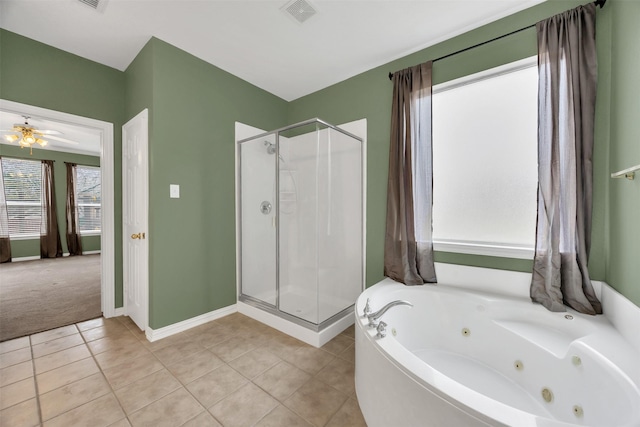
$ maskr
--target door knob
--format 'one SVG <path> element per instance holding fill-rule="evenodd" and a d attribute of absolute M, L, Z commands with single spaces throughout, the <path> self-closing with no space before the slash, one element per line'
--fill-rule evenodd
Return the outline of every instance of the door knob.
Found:
<path fill-rule="evenodd" d="M 136 233 L 131 235 L 131 239 L 145 239 L 145 233 L 143 232 L 139 233 Z"/>

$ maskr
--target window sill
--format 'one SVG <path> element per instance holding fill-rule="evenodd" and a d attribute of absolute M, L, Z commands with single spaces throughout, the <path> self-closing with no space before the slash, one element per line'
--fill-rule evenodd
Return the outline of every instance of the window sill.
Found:
<path fill-rule="evenodd" d="M 532 260 L 535 252 L 533 247 L 521 245 L 511 245 L 495 243 L 479 242 L 444 240 L 434 240 L 433 245 L 435 251 L 476 255 L 489 256 L 507 258 L 525 259 Z"/>
<path fill-rule="evenodd" d="M 36 235 L 28 235 L 14 236 L 10 236 L 10 241 L 14 241 L 31 240 L 40 240 L 40 235 L 38 234 Z"/>
<path fill-rule="evenodd" d="M 101 231 L 89 231 L 87 232 L 82 232 L 80 233 L 81 237 L 90 236 L 101 236 Z"/>

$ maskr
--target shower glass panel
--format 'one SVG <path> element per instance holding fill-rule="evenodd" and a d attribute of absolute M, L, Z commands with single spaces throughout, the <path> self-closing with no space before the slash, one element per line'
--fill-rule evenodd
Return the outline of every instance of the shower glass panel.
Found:
<path fill-rule="evenodd" d="M 362 141 L 348 133 L 319 120 L 312 120 L 240 142 L 241 274 L 241 300 L 269 309 L 312 329 L 321 329 L 324 322 L 352 307 L 363 288 L 363 150 Z"/>
<path fill-rule="evenodd" d="M 276 188 L 275 175 L 276 171 L 275 154 L 275 133 L 243 143 L 240 147 L 240 165 L 242 173 L 240 179 L 241 203 L 241 253 L 242 259 L 241 266 L 242 290 L 244 294 L 268 304 L 276 306 L 276 204 L 275 195 Z"/>
<path fill-rule="evenodd" d="M 352 305 L 361 290 L 362 277 L 361 142 L 334 129 L 316 123 L 284 132 L 280 135 L 280 151 L 284 159 L 280 165 L 279 267 L 280 293 L 279 310 L 315 324 L 319 324 Z"/>
<path fill-rule="evenodd" d="M 318 244 L 318 322 L 323 322 L 338 312 L 351 306 L 362 291 L 361 287 L 353 286 L 354 283 L 363 284 L 363 223 L 361 142 L 350 136 L 330 128 L 320 132 L 321 138 L 326 138 L 326 155 L 318 173 L 320 184 L 318 188 L 319 224 L 317 232 Z"/>

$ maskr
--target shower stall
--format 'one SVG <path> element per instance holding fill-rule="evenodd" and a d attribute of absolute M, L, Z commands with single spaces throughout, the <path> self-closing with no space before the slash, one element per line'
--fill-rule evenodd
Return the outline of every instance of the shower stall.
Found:
<path fill-rule="evenodd" d="M 316 118 L 280 129 L 237 141 L 237 162 L 238 252 L 239 311 L 316 346 L 322 345 L 353 322 L 353 307 L 357 297 L 364 290 L 364 139 Z"/>

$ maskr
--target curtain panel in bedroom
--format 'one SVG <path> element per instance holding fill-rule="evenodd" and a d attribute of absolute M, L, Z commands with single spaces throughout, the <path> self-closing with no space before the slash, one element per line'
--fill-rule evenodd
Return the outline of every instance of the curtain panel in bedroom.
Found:
<path fill-rule="evenodd" d="M 42 214 L 40 240 L 41 258 L 53 258 L 62 256 L 62 247 L 58 227 L 55 192 L 55 187 L 53 169 L 54 165 L 52 160 L 42 160 Z"/>
<path fill-rule="evenodd" d="M 69 256 L 82 255 L 82 244 L 79 226 L 78 208 L 77 199 L 77 164 L 73 163 L 66 163 L 66 180 L 67 188 L 66 207 L 65 211 L 66 215 L 66 238 Z"/>

